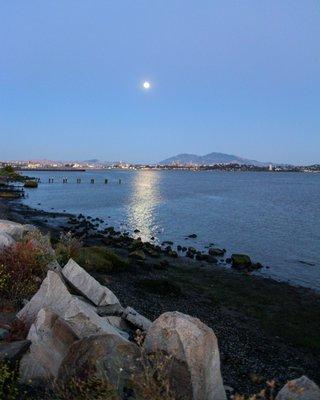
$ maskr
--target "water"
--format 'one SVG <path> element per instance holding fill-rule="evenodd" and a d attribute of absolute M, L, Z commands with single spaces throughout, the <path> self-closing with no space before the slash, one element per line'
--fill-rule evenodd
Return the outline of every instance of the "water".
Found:
<path fill-rule="evenodd" d="M 320 290 L 320 174 L 278 173 L 244 173 L 176 171 L 113 171 L 67 172 L 36 172 L 31 174 L 42 179 L 39 188 L 27 190 L 29 197 L 24 201 L 30 206 L 47 210 L 64 211 L 100 217 L 116 228 L 131 231 L 140 229 L 139 236 L 148 241 L 153 235 L 159 243 L 164 240 L 172 240 L 175 244 L 190 245 L 203 248 L 212 242 L 217 246 L 225 248 L 230 252 L 247 253 L 255 261 L 271 268 L 262 270 L 262 274 L 278 279 Z M 186 235 L 195 233 L 199 236 L 194 240 L 185 240 Z M 54 177 L 54 184 L 47 184 L 49 177 Z M 68 184 L 62 184 L 62 177 L 68 177 Z M 109 178 L 109 184 L 104 184 L 104 178 Z M 76 183 L 77 178 L 83 179 L 81 184 Z M 95 184 L 90 184 L 90 179 L 95 179 Z M 120 177 L 122 184 L 117 184 Z"/>

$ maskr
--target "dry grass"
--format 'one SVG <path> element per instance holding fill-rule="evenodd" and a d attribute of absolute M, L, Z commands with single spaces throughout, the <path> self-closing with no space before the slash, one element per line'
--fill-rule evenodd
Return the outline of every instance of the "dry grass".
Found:
<path fill-rule="evenodd" d="M 276 396 L 277 389 L 277 385 L 275 381 L 273 380 L 271 381 L 267 381 L 266 384 L 266 388 L 262 390 L 258 393 L 247 397 L 246 396 L 237 394 L 231 397 L 232 400 L 275 400 Z"/>
<path fill-rule="evenodd" d="M 19 307 L 23 299 L 28 299 L 37 291 L 46 273 L 46 267 L 53 257 L 49 238 L 45 237 L 38 233 L 30 233 L 20 242 L 18 242 L 11 246 L 6 248 L 0 252 L 0 297 L 3 304 L 10 304 L 14 307 Z"/>

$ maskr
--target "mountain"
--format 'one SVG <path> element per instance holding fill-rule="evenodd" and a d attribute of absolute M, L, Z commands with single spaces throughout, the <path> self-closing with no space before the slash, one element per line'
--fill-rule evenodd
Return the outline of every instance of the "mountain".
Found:
<path fill-rule="evenodd" d="M 273 163 L 266 162 L 262 162 L 254 160 L 244 158 L 234 155 L 213 152 L 206 155 L 202 156 L 191 154 L 180 154 L 169 158 L 164 160 L 159 163 L 161 165 L 168 165 L 177 163 L 182 164 L 212 165 L 217 164 L 242 164 L 260 166 L 265 166 Z"/>
<path fill-rule="evenodd" d="M 96 164 L 100 162 L 98 159 L 88 159 L 90 160 L 85 160 L 82 162 L 89 164 Z"/>

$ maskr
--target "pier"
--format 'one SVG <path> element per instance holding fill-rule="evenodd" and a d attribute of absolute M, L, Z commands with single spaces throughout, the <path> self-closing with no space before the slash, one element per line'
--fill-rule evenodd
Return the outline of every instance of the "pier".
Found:
<path fill-rule="evenodd" d="M 102 179 L 102 181 L 101 182 L 96 180 L 95 178 L 89 178 L 87 182 L 81 178 L 76 177 L 75 184 L 88 183 L 93 185 L 97 183 L 98 184 L 100 183 L 109 184 L 110 180 L 108 178 Z M 64 184 L 72 183 L 69 179 L 68 177 L 64 177 L 63 176 L 62 181 L 55 179 L 53 178 L 55 177 L 48 178 L 48 184 L 58 183 L 62 183 L 61 182 Z M 119 183 L 117 184 L 121 185 L 123 181 L 120 178 L 116 180 L 115 179 L 114 183 Z M 40 179 L 38 181 L 40 184 Z"/>

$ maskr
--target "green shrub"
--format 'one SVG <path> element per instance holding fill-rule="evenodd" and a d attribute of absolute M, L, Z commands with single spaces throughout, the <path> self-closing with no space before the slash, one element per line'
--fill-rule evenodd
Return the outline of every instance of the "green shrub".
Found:
<path fill-rule="evenodd" d="M 18 382 L 17 372 L 6 363 L 0 363 L 0 400 L 16 400 L 21 399 L 19 387 Z"/>
<path fill-rule="evenodd" d="M 83 245 L 81 240 L 73 236 L 72 232 L 68 232 L 66 233 L 62 232 L 58 241 L 56 244 L 56 256 L 58 261 L 62 264 L 66 264 L 70 258 L 76 259 L 77 257 L 80 253 L 82 246 Z"/>
<path fill-rule="evenodd" d="M 78 254 L 75 258 L 75 261 L 84 268 L 90 271 L 108 272 L 108 271 L 124 269 L 128 267 L 128 263 L 122 258 L 116 254 L 102 246 L 94 246 L 90 247 L 85 247 L 81 248 Z"/>

